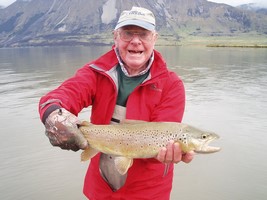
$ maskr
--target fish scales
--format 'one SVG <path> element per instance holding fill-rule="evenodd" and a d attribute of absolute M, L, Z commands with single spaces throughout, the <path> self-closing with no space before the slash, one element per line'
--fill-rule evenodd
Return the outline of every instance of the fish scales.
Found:
<path fill-rule="evenodd" d="M 169 141 L 179 142 L 184 152 L 186 152 L 197 149 L 199 145 L 208 143 L 206 142 L 220 137 L 214 133 L 201 130 L 186 124 L 173 122 L 141 122 L 139 123 L 127 123 L 116 125 L 97 125 L 89 124 L 80 127 L 81 132 L 82 132 L 92 148 L 98 149 L 104 153 L 127 156 L 137 158 L 146 158 L 155 156 L 158 152 L 160 148 L 165 147 Z M 211 149 L 207 149 L 206 151 L 212 150 Z M 202 138 L 203 136 L 208 138 Z M 205 151 L 205 149 L 201 150 Z"/>
<path fill-rule="evenodd" d="M 169 141 L 173 140 L 175 143 L 179 143 L 182 150 L 184 152 L 194 151 L 198 153 L 213 153 L 219 151 L 220 147 L 215 147 L 209 146 L 209 143 L 214 140 L 219 138 L 219 136 L 212 132 L 204 131 L 186 124 L 174 122 L 150 122 L 128 121 L 124 123 L 116 125 L 94 125 L 84 121 L 79 127 L 80 130 L 89 143 L 89 147 L 82 153 L 81 157 L 82 161 L 90 159 L 99 152 L 116 156 L 115 157 L 114 162 L 119 173 L 124 174 L 126 173 L 129 167 L 131 167 L 134 158 L 151 158 L 156 156 L 162 147 L 166 147 Z"/>
<path fill-rule="evenodd" d="M 151 123 L 147 124 L 148 123 L 140 124 L 132 124 L 110 125 L 93 125 L 80 128 L 92 148 L 99 149 L 104 153 L 118 155 L 122 155 L 135 158 L 147 158 L 156 156 L 160 148 L 165 147 L 168 141 L 172 140 L 177 141 L 178 136 L 182 134 L 181 129 L 182 125 L 177 123 L 165 123 L 165 127 L 158 123 L 149 122 Z"/>

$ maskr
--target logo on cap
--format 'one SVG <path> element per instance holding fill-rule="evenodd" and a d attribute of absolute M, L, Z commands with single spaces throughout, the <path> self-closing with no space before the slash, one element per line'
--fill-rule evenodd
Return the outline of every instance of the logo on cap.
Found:
<path fill-rule="evenodd" d="M 154 15 L 150 10 L 140 7 L 132 7 L 132 9 L 130 10 L 123 11 L 121 14 L 117 24 L 115 28 L 115 30 L 124 26 L 131 25 L 135 25 L 143 28 L 149 30 L 155 30 L 155 19 Z"/>

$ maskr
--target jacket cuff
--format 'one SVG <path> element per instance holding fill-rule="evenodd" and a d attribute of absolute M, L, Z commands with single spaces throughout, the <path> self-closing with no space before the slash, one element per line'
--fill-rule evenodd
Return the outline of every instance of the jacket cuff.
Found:
<path fill-rule="evenodd" d="M 47 108 L 42 117 L 42 122 L 44 125 L 47 118 L 51 113 L 57 109 L 61 108 L 61 106 L 54 104 L 52 105 L 51 105 Z"/>

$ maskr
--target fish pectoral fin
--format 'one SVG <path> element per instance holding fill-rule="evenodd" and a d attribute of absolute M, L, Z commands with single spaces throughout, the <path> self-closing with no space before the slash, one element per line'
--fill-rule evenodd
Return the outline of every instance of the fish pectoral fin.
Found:
<path fill-rule="evenodd" d="M 120 174 L 123 175 L 127 173 L 128 169 L 132 166 L 133 162 L 133 159 L 132 158 L 120 157 L 116 157 L 114 160 L 116 169 L 117 169 Z"/>
<path fill-rule="evenodd" d="M 97 150 L 90 147 L 86 148 L 81 154 L 81 161 L 86 161 L 90 159 L 96 155 L 99 151 L 97 151 Z"/>

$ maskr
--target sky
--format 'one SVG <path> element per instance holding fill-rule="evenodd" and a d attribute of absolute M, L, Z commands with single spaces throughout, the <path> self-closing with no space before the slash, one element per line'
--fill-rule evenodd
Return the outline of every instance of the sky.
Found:
<path fill-rule="evenodd" d="M 267 7 L 267 1 L 265 0 L 209 0 L 207 1 L 219 3 L 223 3 L 233 6 L 237 6 L 242 4 L 255 3 L 260 4 L 262 6 Z"/>
<path fill-rule="evenodd" d="M 267 1 L 265 0 L 207 0 L 209 1 L 219 3 L 223 3 L 233 6 L 242 5 L 240 4 L 255 3 L 259 3 L 259 4 L 264 6 L 267 7 Z M 0 0 L 0 6 L 4 6 L 5 7 L 11 4 L 17 0 Z"/>

